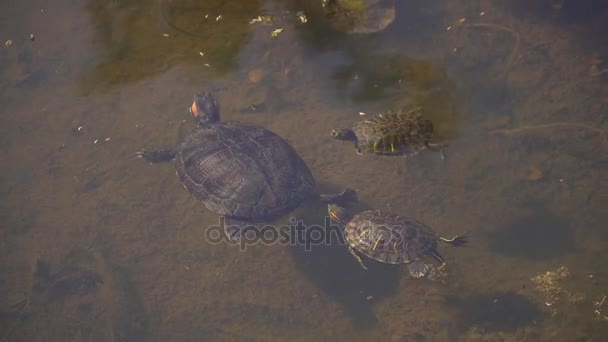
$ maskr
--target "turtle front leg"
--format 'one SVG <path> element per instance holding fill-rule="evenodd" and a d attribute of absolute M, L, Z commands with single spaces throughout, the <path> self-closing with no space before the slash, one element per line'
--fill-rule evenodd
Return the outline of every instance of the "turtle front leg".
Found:
<path fill-rule="evenodd" d="M 160 149 L 152 151 L 142 150 L 136 153 L 138 157 L 140 157 L 151 163 L 156 163 L 167 162 L 175 158 L 176 152 L 174 149 Z"/>
<path fill-rule="evenodd" d="M 355 151 L 358 155 L 362 155 L 363 154 L 361 149 L 360 147 L 357 139 L 356 138 L 354 142 L 355 146 Z"/>
<path fill-rule="evenodd" d="M 349 251 L 353 256 L 359 263 L 363 269 L 368 270 L 368 268 L 364 265 L 362 260 L 361 258 L 355 251 L 352 247 L 353 246 L 349 246 Z"/>
<path fill-rule="evenodd" d="M 443 257 L 435 250 L 431 252 L 430 255 L 434 258 L 439 262 L 440 262 L 440 267 L 439 265 L 438 270 L 443 270 L 447 265 L 447 263 Z"/>

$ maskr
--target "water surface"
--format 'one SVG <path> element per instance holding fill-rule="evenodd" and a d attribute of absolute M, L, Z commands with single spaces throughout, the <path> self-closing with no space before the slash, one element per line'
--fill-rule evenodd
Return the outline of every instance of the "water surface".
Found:
<path fill-rule="evenodd" d="M 316 340 L 464 341 L 491 340 L 600 340 L 608 336 L 608 304 L 599 304 L 608 291 L 606 228 L 607 172 L 608 49 L 603 39 L 608 32 L 608 7 L 600 1 L 513 1 L 503 5 L 484 1 L 399 1 L 395 23 L 380 33 L 355 36 L 331 30 L 318 3 L 301 1 L 193 1 L 189 0 L 53 2 L 31 0 L 3 6 L 0 19 L 3 44 L 0 53 L 0 144 L 4 152 L 1 172 L 0 337 L 6 341 L 45 340 L 219 341 Z M 449 263 L 446 276 L 438 281 L 411 279 L 405 267 L 366 262 L 370 270 L 363 270 L 342 245 L 254 245 L 241 252 L 238 247 L 206 242 L 205 229 L 219 220 L 182 188 L 171 164 L 151 165 L 136 157 L 141 148 L 172 147 L 192 126 L 186 110 L 195 92 L 212 88 L 221 105 L 223 119 L 247 122 L 271 129 L 289 141 L 311 168 L 321 192 L 333 192 L 350 186 L 358 190 L 361 208 L 387 209 L 418 218 L 445 236 L 467 233 L 471 244 L 461 248 L 440 248 Z M 445 160 L 430 150 L 410 159 L 355 154 L 352 143 L 335 141 L 328 135 L 332 127 L 349 127 L 366 115 L 411 104 L 422 106 L 436 128 L 438 140 L 449 141 Z M 565 266 L 569 272 L 549 294 L 537 291 L 533 277 Z M 324 224 L 324 206 L 310 203 L 291 214 L 309 224 Z M 250 23 L 251 19 L 268 15 L 273 22 Z M 307 23 L 297 18 L 299 10 L 306 14 Z M 272 223 L 286 225 L 287 217 Z M 284 29 L 274 38 L 272 30 Z"/>

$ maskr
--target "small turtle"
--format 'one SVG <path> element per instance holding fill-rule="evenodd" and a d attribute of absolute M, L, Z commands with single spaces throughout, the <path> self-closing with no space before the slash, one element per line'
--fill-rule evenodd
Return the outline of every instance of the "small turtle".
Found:
<path fill-rule="evenodd" d="M 323 0 L 323 7 L 327 18 L 331 26 L 335 29 L 346 33 L 363 34 L 379 32 L 387 28 L 395 19 L 395 0 Z"/>
<path fill-rule="evenodd" d="M 367 269 L 357 252 L 383 263 L 394 264 L 407 264 L 411 275 L 415 278 L 419 278 L 425 276 L 429 270 L 428 266 L 421 261 L 422 256 L 429 255 L 441 263 L 440 269 L 444 268 L 447 264 L 437 250 L 437 240 L 456 246 L 466 243 L 466 236 L 456 236 L 450 239 L 438 236 L 431 228 L 409 217 L 401 216 L 382 210 L 372 210 L 364 211 L 353 216 L 343 207 L 331 203 L 328 207 L 328 213 L 332 219 L 344 226 L 344 236 L 349 246 L 349 250 L 359 262 L 363 268 Z"/>
<path fill-rule="evenodd" d="M 352 129 L 332 129 L 331 136 L 338 140 L 347 140 L 355 142 L 355 150 L 358 154 L 362 154 L 362 148 L 367 152 L 384 155 L 399 155 L 412 156 L 427 148 L 439 149 L 441 152 L 447 144 L 431 142 L 434 131 L 432 122 L 422 116 L 420 106 L 410 110 L 403 110 L 396 112 L 389 112 L 375 116 L 374 118 L 357 122 Z"/>
<path fill-rule="evenodd" d="M 164 149 L 153 151 L 143 151 L 138 154 L 149 162 L 156 163 L 175 159 L 177 174 L 184 186 L 197 199 L 210 210 L 226 217 L 225 231 L 232 240 L 239 240 L 250 222 L 275 219 L 299 206 L 305 199 L 312 198 L 321 199 L 324 203 L 353 199 L 355 195 L 354 190 L 348 189 L 338 195 L 318 195 L 314 193 L 315 181 L 307 165 L 293 148 L 278 135 L 268 130 L 244 123 L 219 121 L 219 106 L 210 92 L 204 91 L 195 96 L 189 111 L 198 124 L 198 128 L 184 139 L 176 149 Z"/>

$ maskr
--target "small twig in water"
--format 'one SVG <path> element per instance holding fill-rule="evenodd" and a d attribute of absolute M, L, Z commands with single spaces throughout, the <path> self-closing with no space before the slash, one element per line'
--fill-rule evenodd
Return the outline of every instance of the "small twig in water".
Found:
<path fill-rule="evenodd" d="M 605 134 L 606 131 L 596 127 L 590 125 L 579 123 L 559 122 L 555 122 L 557 123 L 539 124 L 540 125 L 525 126 L 509 129 L 499 129 L 493 130 L 488 133 L 493 134 L 498 134 L 509 135 L 516 134 L 531 130 L 538 130 L 556 128 L 565 127 L 567 128 L 572 127 L 577 128 L 581 128 L 596 132 L 600 134 Z"/>
<path fill-rule="evenodd" d="M 608 69 L 599 70 L 597 67 L 593 66 L 590 70 L 590 74 L 592 77 L 596 77 L 600 76 L 605 73 L 608 73 Z"/>

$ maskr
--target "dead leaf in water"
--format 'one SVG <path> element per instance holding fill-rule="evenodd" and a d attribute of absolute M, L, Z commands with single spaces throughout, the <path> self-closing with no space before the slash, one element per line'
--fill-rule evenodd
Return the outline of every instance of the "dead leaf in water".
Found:
<path fill-rule="evenodd" d="M 531 166 L 528 170 L 525 179 L 531 181 L 537 181 L 543 178 L 543 173 L 539 168 L 535 166 Z"/>

